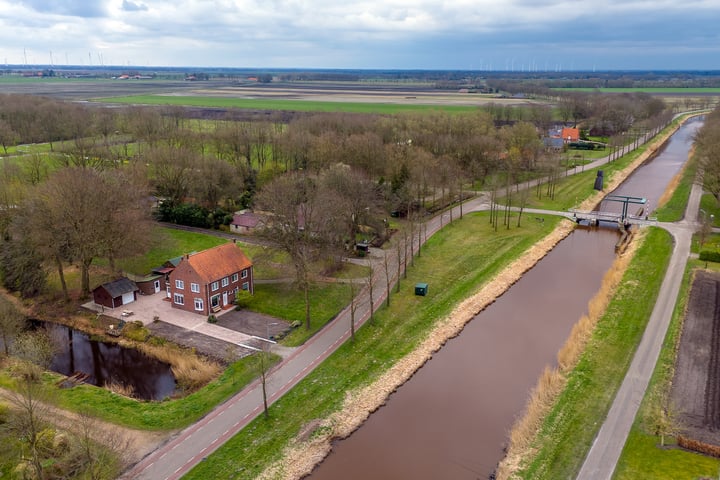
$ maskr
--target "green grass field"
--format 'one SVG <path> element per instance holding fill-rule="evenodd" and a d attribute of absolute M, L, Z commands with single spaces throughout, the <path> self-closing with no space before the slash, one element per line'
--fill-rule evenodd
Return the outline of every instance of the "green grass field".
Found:
<path fill-rule="evenodd" d="M 376 103 L 337 102 L 302 100 L 254 99 L 203 96 L 174 96 L 152 95 L 137 95 L 133 96 L 103 98 L 94 100 L 109 103 L 193 106 L 198 107 L 233 108 L 321 112 L 340 112 L 363 113 L 390 114 L 408 112 L 416 112 L 439 111 L 455 113 L 470 112 L 476 110 L 478 106 L 438 105 L 416 104 Z"/>

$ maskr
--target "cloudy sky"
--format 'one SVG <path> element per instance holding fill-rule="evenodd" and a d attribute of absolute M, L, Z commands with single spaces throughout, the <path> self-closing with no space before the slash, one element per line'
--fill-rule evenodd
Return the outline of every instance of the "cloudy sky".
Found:
<path fill-rule="evenodd" d="M 306 68 L 528 70 L 682 69 L 720 69 L 720 0 L 302 0 L 0 0 L 0 64 L 187 66 Z"/>

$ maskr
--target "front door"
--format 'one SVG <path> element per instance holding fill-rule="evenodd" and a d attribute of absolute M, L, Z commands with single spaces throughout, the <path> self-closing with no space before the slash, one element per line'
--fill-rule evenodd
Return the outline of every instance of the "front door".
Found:
<path fill-rule="evenodd" d="M 227 292 L 223 292 L 222 297 L 222 305 L 224 306 L 228 304 L 228 296 Z"/>
<path fill-rule="evenodd" d="M 160 282 L 159 280 L 155 280 L 154 283 L 154 292 L 157 293 L 160 291 Z"/>

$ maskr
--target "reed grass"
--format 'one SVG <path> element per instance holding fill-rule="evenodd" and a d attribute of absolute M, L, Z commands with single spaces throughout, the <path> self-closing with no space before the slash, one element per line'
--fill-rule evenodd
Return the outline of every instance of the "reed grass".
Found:
<path fill-rule="evenodd" d="M 548 414 L 555 404 L 566 385 L 569 373 L 575 368 L 585 350 L 598 322 L 605 313 L 636 251 L 640 239 L 636 238 L 629 249 L 622 255 L 616 258 L 611 267 L 605 274 L 598 291 L 588 303 L 588 313 L 582 316 L 574 325 L 568 338 L 557 354 L 558 368 L 546 366 L 528 400 L 524 415 L 515 422 L 509 434 L 508 453 L 498 467 L 497 479 L 516 479 L 522 460 L 532 454 L 535 440 Z"/>

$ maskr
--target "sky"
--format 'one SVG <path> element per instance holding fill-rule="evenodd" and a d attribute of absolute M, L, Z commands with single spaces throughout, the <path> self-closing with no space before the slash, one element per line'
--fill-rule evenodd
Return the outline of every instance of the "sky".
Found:
<path fill-rule="evenodd" d="M 267 68 L 475 70 L 518 71 L 621 70 L 720 70 L 720 0 L 291 0 L 0 0 L 0 64 L 107 65 Z"/>

